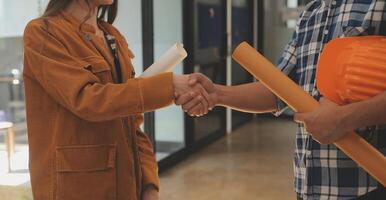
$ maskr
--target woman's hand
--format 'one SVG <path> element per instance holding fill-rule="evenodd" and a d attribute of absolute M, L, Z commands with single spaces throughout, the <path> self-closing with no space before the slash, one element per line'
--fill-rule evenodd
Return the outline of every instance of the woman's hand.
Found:
<path fill-rule="evenodd" d="M 189 94 L 185 94 L 178 97 L 175 103 L 177 104 L 175 105 L 181 105 L 183 110 L 188 114 L 193 117 L 200 117 L 206 115 L 210 111 L 214 108 L 213 107 L 211 108 L 206 109 L 200 102 L 201 98 L 192 93 L 187 93 Z M 212 101 L 215 106 L 218 98 L 217 95 L 217 94 L 211 93 L 213 94 L 209 94 L 210 100 L 211 103 Z"/>
<path fill-rule="evenodd" d="M 152 186 L 148 187 L 144 190 L 142 197 L 142 200 L 159 200 L 160 198 L 159 192 Z"/>
<path fill-rule="evenodd" d="M 200 103 L 202 101 L 202 97 L 196 93 L 192 92 L 190 92 L 180 95 L 177 96 L 176 101 L 175 100 L 176 105 L 182 105 L 183 110 L 189 114 L 191 116 L 202 116 L 206 114 L 216 106 L 218 102 L 218 98 L 215 87 L 212 81 L 208 78 L 202 74 L 198 73 L 193 74 L 189 75 L 189 84 L 191 87 L 195 87 L 199 86 L 203 88 L 208 94 L 209 95 L 205 98 L 208 102 L 208 107 L 205 106 Z"/>

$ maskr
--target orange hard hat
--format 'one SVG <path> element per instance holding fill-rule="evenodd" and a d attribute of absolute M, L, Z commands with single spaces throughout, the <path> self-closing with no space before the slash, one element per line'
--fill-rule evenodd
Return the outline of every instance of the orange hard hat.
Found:
<path fill-rule="evenodd" d="M 341 38 L 333 40 L 326 45 L 321 55 L 317 68 L 317 86 L 321 94 L 325 97 L 341 105 L 347 104 L 364 100 L 373 97 L 386 91 L 386 37 L 380 36 L 364 36 L 362 37 L 355 37 Z"/>

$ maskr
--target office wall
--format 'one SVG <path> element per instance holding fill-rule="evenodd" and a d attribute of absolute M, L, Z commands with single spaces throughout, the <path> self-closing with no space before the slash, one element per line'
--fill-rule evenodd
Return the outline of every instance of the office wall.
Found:
<path fill-rule="evenodd" d="M 22 34 L 27 23 L 31 20 L 38 17 L 42 11 L 42 0 L 0 0 L 0 77 L 12 77 L 11 71 L 15 69 L 21 71 L 22 69 L 23 58 L 22 45 Z M 5 110 L 9 109 L 10 98 L 12 87 L 11 89 L 12 82 L 0 81 L 0 110 Z M 22 88 L 18 86 L 17 90 L 22 90 Z"/>
<path fill-rule="evenodd" d="M 286 0 L 274 0 L 276 1 L 268 0 L 264 0 L 264 8 L 265 12 L 264 21 L 264 30 L 258 30 L 260 31 L 264 31 L 264 53 L 267 58 L 276 64 L 285 46 L 289 41 L 293 33 L 294 29 L 287 28 L 286 24 L 281 20 L 281 13 L 282 9 L 286 6 Z"/>
<path fill-rule="evenodd" d="M 21 36 L 24 30 L 25 25 L 33 18 L 38 17 L 41 10 L 41 2 L 38 0 L 0 0 L 0 37 L 10 37 Z"/>
<path fill-rule="evenodd" d="M 0 38 L 0 76 L 4 77 L 7 76 L 11 76 L 11 69 L 17 69 L 22 70 L 22 37 Z M 5 110 L 8 105 L 10 97 L 10 90 L 9 85 L 10 87 L 11 82 L 0 82 L 0 110 Z"/>

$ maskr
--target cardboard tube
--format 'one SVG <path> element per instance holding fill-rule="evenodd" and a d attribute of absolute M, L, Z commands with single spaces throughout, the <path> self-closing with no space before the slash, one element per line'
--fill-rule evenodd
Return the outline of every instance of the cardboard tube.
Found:
<path fill-rule="evenodd" d="M 275 66 L 246 42 L 244 42 L 237 47 L 232 57 L 251 74 L 294 110 L 297 112 L 309 112 L 319 107 L 319 103 L 289 78 L 285 75 Z M 343 138 L 334 143 L 342 151 L 359 165 L 376 179 L 383 185 L 386 186 L 386 159 L 384 155 L 362 138 L 354 132 L 351 132 Z"/>
<path fill-rule="evenodd" d="M 158 61 L 157 61 L 148 68 L 142 73 L 140 77 L 148 77 L 156 75 L 165 72 L 169 72 L 173 70 L 175 66 L 176 66 L 180 63 L 187 57 L 187 53 L 185 49 L 183 48 L 183 44 L 179 43 L 178 43 L 174 45 L 160 57 Z"/>

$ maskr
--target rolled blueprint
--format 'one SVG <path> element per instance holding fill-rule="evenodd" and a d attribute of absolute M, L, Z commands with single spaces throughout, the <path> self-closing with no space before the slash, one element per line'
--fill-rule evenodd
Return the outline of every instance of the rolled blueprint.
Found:
<path fill-rule="evenodd" d="M 234 52 L 233 57 L 237 62 L 281 99 L 287 103 L 291 108 L 298 112 L 309 112 L 319 107 L 319 103 L 295 83 L 285 75 L 276 67 L 263 56 L 256 51 L 255 49 L 245 42 L 238 46 Z M 376 179 L 383 185 L 386 186 L 386 157 L 361 137 L 354 132 L 352 132 L 336 142 L 335 145 Z"/>
<path fill-rule="evenodd" d="M 186 51 L 183 47 L 183 44 L 179 43 L 177 43 L 174 45 L 167 51 L 153 64 L 142 73 L 140 77 L 148 77 L 156 75 L 165 72 L 169 72 L 173 70 L 176 66 L 184 60 L 187 56 L 188 55 Z"/>

